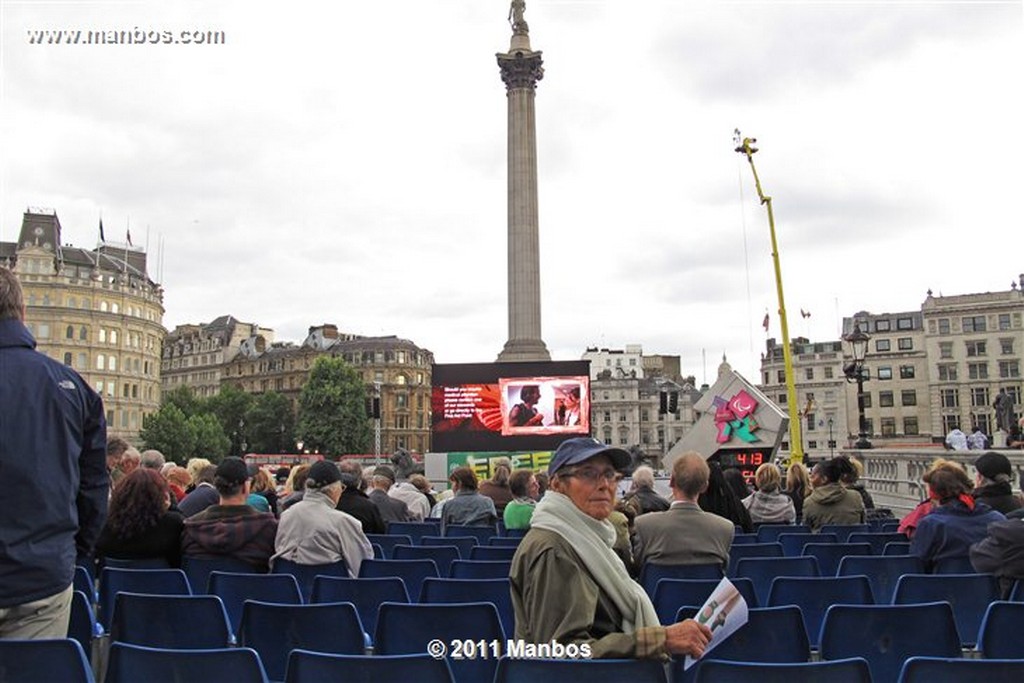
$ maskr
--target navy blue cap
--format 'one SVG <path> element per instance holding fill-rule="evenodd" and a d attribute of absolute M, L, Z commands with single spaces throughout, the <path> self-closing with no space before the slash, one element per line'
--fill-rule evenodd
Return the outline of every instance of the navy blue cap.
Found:
<path fill-rule="evenodd" d="M 632 459 L 627 451 L 610 446 L 590 437 L 577 437 L 565 441 L 558 447 L 549 464 L 548 475 L 552 476 L 560 469 L 566 466 L 580 463 L 602 454 L 606 455 L 611 459 L 613 466 L 616 470 L 625 470 L 630 464 Z"/>

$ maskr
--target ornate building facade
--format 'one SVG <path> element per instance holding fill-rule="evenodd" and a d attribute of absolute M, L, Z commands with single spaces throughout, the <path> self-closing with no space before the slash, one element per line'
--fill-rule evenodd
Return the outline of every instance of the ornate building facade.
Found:
<path fill-rule="evenodd" d="M 164 392 L 182 386 L 189 386 L 198 397 L 209 397 L 218 394 L 225 363 L 235 358 L 245 340 L 259 340 L 265 346 L 273 342 L 274 331 L 251 323 L 243 323 L 228 315 L 223 315 L 208 323 L 179 325 L 167 335 L 163 349 L 161 369 L 161 379 Z"/>
<path fill-rule="evenodd" d="M 160 353 L 166 331 L 163 327 L 163 289 L 147 275 L 147 253 L 130 245 L 101 241 L 95 249 L 78 248 L 62 244 L 62 227 L 55 211 L 32 209 L 25 212 L 17 243 L 0 243 L 0 264 L 12 269 L 23 286 L 26 303 L 26 324 L 36 339 L 38 350 L 77 370 L 103 398 L 109 435 L 134 440 L 142 426 L 143 417 L 160 408 Z"/>

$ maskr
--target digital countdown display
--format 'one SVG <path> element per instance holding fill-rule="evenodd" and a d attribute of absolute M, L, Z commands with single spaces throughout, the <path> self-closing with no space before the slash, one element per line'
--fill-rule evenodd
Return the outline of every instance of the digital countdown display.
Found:
<path fill-rule="evenodd" d="M 754 475 L 758 467 L 766 462 L 770 462 L 770 452 L 760 448 L 749 448 L 745 449 L 732 449 L 719 451 L 713 458 L 718 461 L 723 470 L 731 467 L 739 470 L 749 485 L 753 485 Z"/>

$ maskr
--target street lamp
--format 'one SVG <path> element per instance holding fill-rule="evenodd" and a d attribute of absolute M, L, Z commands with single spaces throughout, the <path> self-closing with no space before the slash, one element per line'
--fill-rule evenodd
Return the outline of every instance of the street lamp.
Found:
<path fill-rule="evenodd" d="M 867 436 L 864 393 L 863 385 L 867 378 L 864 366 L 865 358 L 870 337 L 860 329 L 859 323 L 855 323 L 853 332 L 845 336 L 844 340 L 850 343 L 852 350 L 853 360 L 844 366 L 843 370 L 848 382 L 857 384 L 857 400 L 859 420 L 859 437 L 854 446 L 859 449 L 869 449 L 873 447 Z"/>

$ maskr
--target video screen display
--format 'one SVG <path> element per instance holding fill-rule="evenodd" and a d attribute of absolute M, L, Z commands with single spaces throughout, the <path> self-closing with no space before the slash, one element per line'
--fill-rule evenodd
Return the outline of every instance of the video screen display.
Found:
<path fill-rule="evenodd" d="M 590 434 L 589 361 L 556 361 L 551 362 L 434 365 L 432 376 L 432 450 L 436 452 L 502 450 L 531 450 L 554 449 L 565 438 Z"/>

